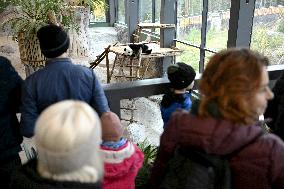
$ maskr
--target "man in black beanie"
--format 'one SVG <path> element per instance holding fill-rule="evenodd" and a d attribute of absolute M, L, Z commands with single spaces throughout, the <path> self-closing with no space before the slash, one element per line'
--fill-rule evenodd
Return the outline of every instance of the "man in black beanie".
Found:
<path fill-rule="evenodd" d="M 170 83 L 170 87 L 171 87 L 169 92 L 163 96 L 161 103 L 161 110 L 162 118 L 164 123 L 164 127 L 165 129 L 166 125 L 170 118 L 172 113 L 177 109 L 179 108 L 184 109 L 189 111 L 190 110 L 192 105 L 191 96 L 191 91 L 194 85 L 194 81 L 196 74 L 196 73 L 192 67 L 182 62 L 177 63 L 169 66 L 167 70 L 168 80 L 169 78 Z"/>
<path fill-rule="evenodd" d="M 105 112 L 109 111 L 108 103 L 102 87 L 93 71 L 89 68 L 73 64 L 69 58 L 67 58 L 67 51 L 70 43 L 68 34 L 60 27 L 55 25 L 48 25 L 39 29 L 37 34 L 40 44 L 41 51 L 47 59 L 46 66 L 42 69 L 35 72 L 26 79 L 23 89 L 21 115 L 21 131 L 23 136 L 32 137 L 34 133 L 35 122 L 39 114 L 50 105 L 59 101 L 67 99 L 71 99 L 84 101 L 91 105 L 96 110 L 99 115 L 101 115 Z"/>
<path fill-rule="evenodd" d="M 68 34 L 60 27 L 55 25 L 48 25 L 39 29 L 38 33 L 37 31 L 37 36 L 39 40 L 42 54 L 47 58 L 55 58 L 60 56 L 66 52 L 67 51 L 69 47 L 70 41 Z"/>

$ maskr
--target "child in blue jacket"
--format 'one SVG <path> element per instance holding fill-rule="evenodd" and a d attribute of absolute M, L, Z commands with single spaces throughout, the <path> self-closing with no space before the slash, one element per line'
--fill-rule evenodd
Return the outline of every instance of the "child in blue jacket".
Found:
<path fill-rule="evenodd" d="M 169 66 L 167 70 L 167 72 L 168 78 L 170 82 L 170 91 L 163 96 L 161 104 L 161 111 L 162 117 L 164 124 L 164 130 L 166 127 L 166 125 L 170 118 L 172 113 L 177 109 L 179 108 L 184 109 L 189 111 L 191 109 L 192 103 L 191 98 L 190 100 L 191 95 L 191 91 L 194 85 L 194 81 L 196 74 L 196 73 L 192 67 L 182 62 L 177 63 Z"/>

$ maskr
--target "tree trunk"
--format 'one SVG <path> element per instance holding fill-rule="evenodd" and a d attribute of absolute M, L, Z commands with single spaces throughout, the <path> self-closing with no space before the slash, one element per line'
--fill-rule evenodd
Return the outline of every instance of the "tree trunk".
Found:
<path fill-rule="evenodd" d="M 74 8 L 75 15 L 77 25 L 79 26 L 79 31 L 71 30 L 69 33 L 70 39 L 69 56 L 74 57 L 72 58 L 85 57 L 89 56 L 89 47 L 88 34 L 88 30 L 90 15 L 90 7 L 78 6 Z"/>

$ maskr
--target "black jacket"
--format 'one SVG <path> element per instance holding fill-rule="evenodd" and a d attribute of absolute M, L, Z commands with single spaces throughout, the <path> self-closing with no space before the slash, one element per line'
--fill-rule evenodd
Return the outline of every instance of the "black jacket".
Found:
<path fill-rule="evenodd" d="M 13 189 L 66 189 L 64 188 L 73 189 L 99 189 L 101 188 L 101 184 L 100 182 L 92 183 L 82 183 L 70 181 L 57 181 L 49 179 L 43 178 L 38 174 L 36 170 L 37 162 L 34 158 L 26 164 L 21 168 L 19 170 L 15 171 L 12 177 L 11 182 L 10 188 Z"/>
<path fill-rule="evenodd" d="M 278 135 L 283 141 L 284 139 L 284 73 L 277 81 L 272 91 L 273 91 L 274 95 L 274 99 L 268 102 L 268 105 L 266 111 L 264 115 L 265 118 L 270 118 L 273 120 L 269 123 L 267 123 L 268 125 L 276 135 Z"/>
<path fill-rule="evenodd" d="M 16 113 L 19 112 L 19 108 L 21 101 L 21 90 L 22 80 L 11 64 L 9 60 L 1 56 L 0 57 L 0 162 L 7 161 L 10 157 L 18 154 L 21 149 L 20 145 L 23 139 L 20 133 L 19 127 L 19 123 L 16 116 Z"/>

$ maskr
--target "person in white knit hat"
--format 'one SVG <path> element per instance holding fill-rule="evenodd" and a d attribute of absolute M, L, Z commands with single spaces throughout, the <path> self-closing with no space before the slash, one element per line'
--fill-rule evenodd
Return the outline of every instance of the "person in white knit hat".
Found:
<path fill-rule="evenodd" d="M 96 112 L 86 103 L 81 101 L 65 100 L 52 105 L 43 111 L 36 122 L 35 133 L 35 142 L 38 153 L 38 160 L 32 160 L 25 165 L 16 173 L 12 179 L 11 188 L 15 189 L 26 188 L 24 189 L 41 188 L 46 188 L 50 189 L 65 188 L 81 189 L 90 188 L 94 189 L 101 188 L 101 181 L 103 177 L 103 161 L 100 150 L 101 136 L 101 125 L 100 120 Z"/>

